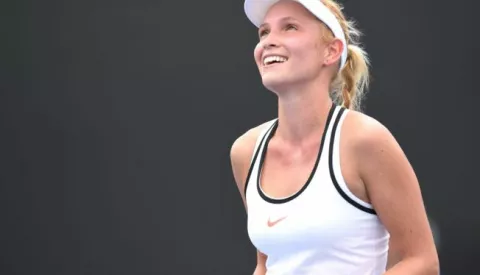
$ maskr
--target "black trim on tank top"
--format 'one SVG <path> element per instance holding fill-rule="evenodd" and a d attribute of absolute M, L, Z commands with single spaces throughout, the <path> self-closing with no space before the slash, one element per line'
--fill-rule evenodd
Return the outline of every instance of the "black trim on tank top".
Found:
<path fill-rule="evenodd" d="M 317 156 L 316 161 L 312 170 L 306 182 L 298 192 L 285 198 L 279 199 L 269 197 L 262 192 L 260 185 L 260 178 L 268 146 L 269 142 L 273 136 L 278 126 L 278 121 L 274 128 L 273 128 L 268 136 L 263 148 L 257 173 L 257 188 L 258 192 L 262 199 L 270 203 L 276 204 L 280 204 L 288 202 L 294 199 L 304 192 L 309 185 L 317 169 L 323 150 L 326 134 L 328 130 L 332 117 L 337 106 L 333 103 L 328 114 L 324 128 L 319 149 Z"/>
<path fill-rule="evenodd" d="M 278 122 L 278 120 L 276 120 L 268 129 L 263 136 L 261 140 L 256 149 L 253 159 L 251 161 L 250 166 L 244 185 L 244 195 L 246 198 L 246 193 L 248 184 L 251 176 L 251 174 L 260 150 L 262 146 L 263 142 L 271 129 L 274 127 L 276 127 L 276 125 Z"/>
<path fill-rule="evenodd" d="M 331 133 L 329 149 L 329 168 L 331 179 L 335 187 L 338 192 L 348 203 L 362 211 L 372 214 L 376 215 L 376 211 L 373 209 L 364 206 L 355 201 L 347 195 L 344 191 L 339 185 L 334 173 L 333 164 L 333 160 L 334 142 L 336 137 L 337 137 L 336 133 L 337 127 L 342 116 L 346 108 L 342 107 L 337 116 L 333 125 Z"/>

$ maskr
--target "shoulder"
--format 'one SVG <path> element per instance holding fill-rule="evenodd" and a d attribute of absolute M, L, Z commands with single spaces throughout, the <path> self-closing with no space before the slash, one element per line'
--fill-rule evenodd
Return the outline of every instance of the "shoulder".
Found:
<path fill-rule="evenodd" d="M 351 110 L 345 119 L 345 131 L 348 132 L 349 148 L 353 154 L 354 160 L 357 166 L 359 176 L 364 180 L 365 184 L 370 185 L 375 184 L 375 182 L 395 182 L 390 178 L 394 177 L 398 178 L 414 174 L 413 170 L 403 150 L 389 129 L 383 124 L 377 120 L 367 115 Z"/>
<path fill-rule="evenodd" d="M 370 200 L 379 218 L 385 226 L 391 237 L 390 243 L 392 255 L 399 258 L 410 257 L 418 258 L 418 262 L 424 263 L 426 271 L 428 263 L 433 268 L 438 268 L 438 258 L 429 226 L 421 191 L 420 185 L 413 168 L 406 156 L 390 131 L 382 123 L 368 116 L 351 111 L 345 120 L 349 126 L 343 129 L 351 132 L 355 150 L 355 159 L 360 177 L 366 188 Z"/>
<path fill-rule="evenodd" d="M 254 152 L 254 148 L 261 133 L 263 131 L 274 121 L 270 120 L 254 127 L 248 130 L 236 138 L 231 146 L 230 151 L 230 157 L 233 164 L 238 164 L 246 162 L 249 162 Z"/>
<path fill-rule="evenodd" d="M 383 147 L 398 146 L 398 145 L 392 133 L 383 123 L 372 117 L 359 112 L 350 110 L 345 118 L 345 131 L 349 137 L 349 141 L 356 153 L 362 155 L 366 154 L 372 156 L 369 154 Z"/>
<path fill-rule="evenodd" d="M 270 120 L 254 127 L 248 130 L 236 138 L 231 146 L 230 151 L 230 158 L 233 171 L 235 179 L 240 188 L 242 187 L 245 181 L 250 165 L 251 158 L 253 157 L 255 146 L 261 133 L 275 120 Z"/>

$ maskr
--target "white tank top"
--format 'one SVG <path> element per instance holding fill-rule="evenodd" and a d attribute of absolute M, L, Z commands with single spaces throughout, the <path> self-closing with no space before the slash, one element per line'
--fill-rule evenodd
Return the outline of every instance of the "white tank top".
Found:
<path fill-rule="evenodd" d="M 268 144 L 277 127 L 277 119 L 271 121 L 258 137 L 244 191 L 246 199 L 248 218 L 248 234 L 254 246 L 267 256 L 266 266 L 268 275 L 278 275 L 282 274 L 295 275 L 325 274 L 330 275 L 382 275 L 386 269 L 389 235 L 380 221 L 371 205 L 359 199 L 350 192 L 341 174 L 339 158 L 339 140 L 341 127 L 348 110 L 338 106 L 333 105 L 328 116 L 315 166 L 308 180 L 300 191 L 288 197 L 280 198 L 273 198 L 264 193 L 259 185 L 260 173 Z"/>

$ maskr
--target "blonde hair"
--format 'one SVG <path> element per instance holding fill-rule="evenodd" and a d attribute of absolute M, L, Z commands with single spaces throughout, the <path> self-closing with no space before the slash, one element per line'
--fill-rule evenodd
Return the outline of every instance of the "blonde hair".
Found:
<path fill-rule="evenodd" d="M 334 102 L 349 109 L 360 111 L 362 100 L 368 87 L 370 78 L 369 68 L 370 62 L 367 54 L 359 43 L 359 40 L 361 33 L 356 27 L 354 22 L 347 20 L 342 11 L 343 7 L 338 3 L 333 0 L 319 0 L 333 12 L 340 24 L 344 33 L 347 44 L 347 57 L 346 62 L 342 70 L 336 74 L 332 83 L 330 94 Z M 333 34 L 330 33 L 331 39 L 333 39 Z"/>

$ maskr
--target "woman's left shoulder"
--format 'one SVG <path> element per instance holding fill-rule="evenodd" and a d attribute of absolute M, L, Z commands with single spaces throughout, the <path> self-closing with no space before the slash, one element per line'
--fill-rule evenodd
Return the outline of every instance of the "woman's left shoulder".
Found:
<path fill-rule="evenodd" d="M 348 137 L 349 143 L 359 150 L 360 153 L 371 153 L 373 151 L 385 149 L 399 146 L 391 131 L 382 123 L 378 120 L 364 113 L 352 110 L 349 110 L 345 118 L 344 123 L 343 132 L 345 132 Z"/>

